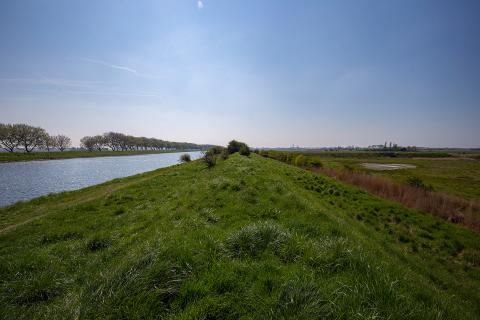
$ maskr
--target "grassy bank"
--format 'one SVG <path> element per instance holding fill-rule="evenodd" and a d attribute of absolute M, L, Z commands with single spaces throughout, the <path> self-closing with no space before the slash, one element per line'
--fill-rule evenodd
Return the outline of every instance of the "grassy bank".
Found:
<path fill-rule="evenodd" d="M 426 184 L 432 186 L 435 191 L 441 192 L 467 200 L 475 200 L 480 201 L 480 163 L 477 153 L 464 154 L 459 152 L 455 153 L 421 152 L 410 153 L 406 152 L 397 152 L 395 157 L 386 156 L 384 152 L 327 152 L 307 153 L 291 152 L 286 154 L 290 154 L 292 161 L 298 155 L 302 154 L 310 158 L 319 160 L 323 165 L 323 167 L 338 170 L 353 170 L 357 172 L 362 172 L 391 179 L 396 182 L 403 184 L 407 184 L 409 178 L 414 177 L 418 177 Z M 361 163 L 379 163 L 386 164 L 390 163 L 415 165 L 417 167 L 413 169 L 392 170 L 382 171 L 370 170 L 363 167 Z M 274 154 L 279 153 L 271 150 L 270 153 Z"/>
<path fill-rule="evenodd" d="M 0 317 L 7 319 L 129 318 L 202 319 L 304 319 L 324 318 L 361 319 L 387 318 L 395 319 L 478 319 L 480 312 L 480 235 L 444 221 L 378 198 L 356 189 L 277 161 L 253 155 L 249 157 L 235 155 L 208 170 L 201 160 L 111 182 L 79 191 L 45 197 L 0 210 Z"/>
<path fill-rule="evenodd" d="M 152 154 L 167 153 L 176 152 L 180 152 L 197 151 L 195 150 L 159 150 L 155 151 L 149 150 L 139 150 L 137 151 L 75 151 L 53 152 L 34 152 L 30 153 L 18 152 L 13 153 L 1 152 L 0 155 L 0 162 L 30 161 L 35 160 L 47 160 L 62 159 L 79 158 L 98 157 L 121 156 L 137 155 Z"/>
<path fill-rule="evenodd" d="M 434 190 L 460 197 L 466 200 L 480 200 L 480 161 L 469 158 L 452 158 L 443 160 L 437 159 L 396 159 L 374 158 L 355 159 L 333 158 L 323 158 L 321 160 L 325 167 L 337 169 L 342 169 L 349 167 L 361 172 L 367 172 L 371 174 L 389 178 L 405 185 L 410 177 L 418 177 L 427 184 L 432 186 Z M 361 164 L 370 162 L 379 163 L 398 163 L 416 165 L 415 169 L 380 171 L 369 170 L 364 168 Z"/>

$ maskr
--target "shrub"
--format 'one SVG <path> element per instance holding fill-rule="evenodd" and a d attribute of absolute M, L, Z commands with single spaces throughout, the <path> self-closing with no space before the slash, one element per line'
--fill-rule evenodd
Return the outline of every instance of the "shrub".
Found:
<path fill-rule="evenodd" d="M 305 156 L 303 155 L 297 155 L 299 156 L 295 157 L 294 161 L 294 165 L 297 166 L 301 167 L 305 166 L 306 160 Z"/>
<path fill-rule="evenodd" d="M 190 162 L 191 160 L 191 156 L 188 154 L 182 154 L 180 157 L 180 161 L 185 163 L 186 162 Z"/>
<path fill-rule="evenodd" d="M 245 156 L 249 156 L 251 152 L 249 148 L 246 144 L 243 144 L 240 148 L 239 152 L 241 156 L 242 155 Z"/>
<path fill-rule="evenodd" d="M 320 168 L 324 166 L 323 165 L 321 161 L 315 158 L 310 158 L 308 162 L 308 164 L 312 167 L 316 168 Z"/>
<path fill-rule="evenodd" d="M 227 147 L 228 153 L 231 154 L 238 152 L 239 152 L 242 145 L 242 143 L 235 140 L 231 140 L 233 141 L 230 141 Z"/>
<path fill-rule="evenodd" d="M 407 184 L 412 187 L 419 188 L 417 189 L 422 189 L 426 191 L 433 191 L 433 187 L 430 185 L 426 185 L 420 178 L 416 177 L 409 177 L 407 180 Z"/>
<path fill-rule="evenodd" d="M 238 152 L 239 152 L 242 154 L 243 151 L 243 155 L 247 155 L 246 153 L 250 154 L 250 150 L 247 144 L 235 140 L 231 140 L 233 141 L 230 141 L 227 147 L 228 153 L 231 154 Z"/>
<path fill-rule="evenodd" d="M 210 152 L 214 155 L 219 155 L 226 151 L 226 148 L 219 146 L 215 146 L 211 148 L 207 151 Z"/>
<path fill-rule="evenodd" d="M 216 158 L 214 153 L 209 150 L 209 151 L 206 152 L 203 158 L 203 159 L 206 164 L 208 168 L 212 168 L 216 163 Z"/>
<path fill-rule="evenodd" d="M 220 157 L 223 160 L 227 160 L 229 156 L 228 151 L 225 149 L 221 152 Z"/>

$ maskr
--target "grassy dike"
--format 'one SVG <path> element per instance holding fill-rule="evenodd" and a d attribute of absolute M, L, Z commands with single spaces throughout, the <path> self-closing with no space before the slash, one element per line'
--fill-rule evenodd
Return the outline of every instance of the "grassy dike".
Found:
<path fill-rule="evenodd" d="M 180 152 L 199 151 L 197 150 L 134 150 L 132 151 L 74 151 L 52 152 L 34 152 L 30 153 L 18 152 L 11 153 L 7 152 L 0 152 L 0 162 L 34 161 L 37 160 L 50 160 L 63 159 L 80 158 L 103 157 L 120 156 L 143 155 L 150 154 L 171 153 Z"/>
<path fill-rule="evenodd" d="M 209 169 L 200 160 L 110 182 L 78 191 L 44 197 L 0 210 L 0 317 L 4 319 L 146 319 L 150 318 L 171 319 L 474 319 L 480 318 L 480 235 L 436 218 L 370 195 L 360 190 L 285 164 L 253 154 L 249 158 L 237 154 Z"/>

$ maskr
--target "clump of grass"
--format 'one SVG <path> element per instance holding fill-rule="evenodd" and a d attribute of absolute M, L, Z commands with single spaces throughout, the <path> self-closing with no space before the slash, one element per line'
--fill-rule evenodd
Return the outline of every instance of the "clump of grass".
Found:
<path fill-rule="evenodd" d="M 116 215 L 121 215 L 125 213 L 126 212 L 124 208 L 123 207 L 119 207 L 121 208 L 116 209 L 114 213 Z"/>
<path fill-rule="evenodd" d="M 328 317 L 328 301 L 323 296 L 319 289 L 315 287 L 312 283 L 304 283 L 299 280 L 290 280 L 283 285 L 274 310 L 274 319 L 322 319 Z"/>
<path fill-rule="evenodd" d="M 74 232 L 67 232 L 60 234 L 44 235 L 40 241 L 42 245 L 46 245 L 58 242 L 72 240 L 79 239 L 82 237 L 80 233 Z"/>
<path fill-rule="evenodd" d="M 51 272 L 47 270 L 33 270 L 29 271 L 18 272 L 16 276 L 16 280 L 8 290 L 9 292 L 9 298 L 15 305 L 29 306 L 44 303 L 55 298 L 56 297 L 61 294 L 64 286 L 64 282 L 60 275 Z M 52 281 L 53 278 L 57 281 Z"/>
<path fill-rule="evenodd" d="M 92 252 L 96 252 L 97 251 L 102 250 L 108 247 L 112 244 L 112 241 L 110 239 L 104 238 L 95 238 L 87 242 L 87 249 Z"/>
<path fill-rule="evenodd" d="M 291 237 L 290 233 L 277 225 L 267 222 L 262 223 L 258 223 L 246 226 L 230 235 L 225 242 L 225 247 L 229 255 L 235 257 L 244 257 L 249 256 L 254 257 L 268 249 L 272 250 L 274 253 L 278 253 L 282 245 L 286 243 Z"/>
<path fill-rule="evenodd" d="M 218 222 L 219 221 L 219 217 L 214 214 L 214 211 L 216 211 L 212 208 L 205 208 L 200 211 L 200 215 L 209 223 L 214 224 Z"/>
<path fill-rule="evenodd" d="M 189 162 L 191 161 L 191 157 L 190 154 L 182 154 L 180 157 L 180 161 L 183 163 Z"/>

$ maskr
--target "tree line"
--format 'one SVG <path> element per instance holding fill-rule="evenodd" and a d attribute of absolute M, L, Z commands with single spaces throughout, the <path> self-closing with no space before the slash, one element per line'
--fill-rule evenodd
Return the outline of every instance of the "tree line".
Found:
<path fill-rule="evenodd" d="M 102 135 L 88 136 L 83 137 L 80 141 L 81 143 L 81 147 L 91 151 L 100 151 L 104 150 L 121 151 L 148 150 L 206 150 L 212 147 L 212 145 L 202 145 L 184 142 L 174 142 L 153 138 L 131 136 L 122 133 L 114 132 L 107 132 Z"/>
<path fill-rule="evenodd" d="M 207 150 L 213 147 L 213 145 L 205 145 L 183 142 L 172 142 L 154 138 L 138 137 L 128 135 L 116 132 L 108 132 L 101 135 L 90 136 L 86 136 L 81 139 L 81 148 L 91 151 L 101 151 L 105 150 L 118 151 L 151 150 Z M 4 124 L 0 123 L 0 147 L 6 151 L 13 152 L 20 150 L 29 153 L 36 149 L 49 151 L 54 150 L 63 151 L 71 147 L 71 139 L 65 135 L 50 135 L 45 129 L 25 124 Z"/>
<path fill-rule="evenodd" d="M 27 153 L 31 152 L 35 149 L 43 149 L 48 151 L 55 150 L 63 151 L 71 146 L 71 139 L 65 135 L 51 135 L 44 129 L 40 127 L 36 127 L 26 124 L 4 124 L 0 123 L 0 147 L 6 151 L 10 152 L 14 152 L 19 149 L 23 150 Z"/>

